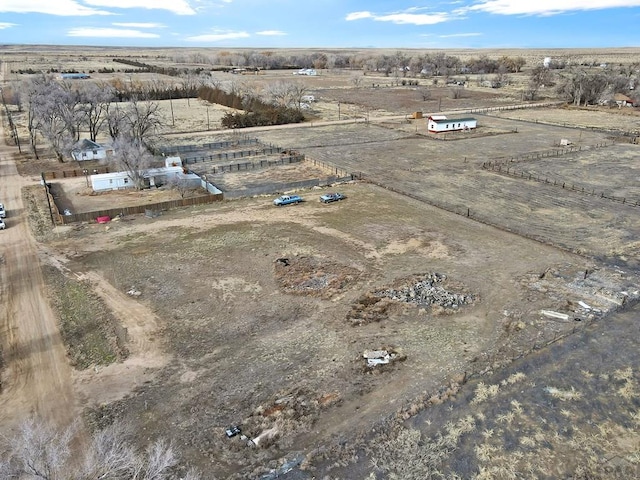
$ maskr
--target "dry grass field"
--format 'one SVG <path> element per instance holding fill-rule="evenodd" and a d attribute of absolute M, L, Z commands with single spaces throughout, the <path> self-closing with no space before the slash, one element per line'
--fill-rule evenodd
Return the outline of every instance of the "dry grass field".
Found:
<path fill-rule="evenodd" d="M 640 297 L 640 191 L 636 181 L 640 148 L 619 134 L 638 131 L 637 109 L 534 108 L 476 114 L 477 131 L 439 136 L 427 132 L 425 119 L 410 119 L 410 113 L 445 111 L 462 117 L 464 110 L 521 104 L 520 86 L 507 91 L 471 86 L 461 98 L 452 98 L 450 88 L 431 85 L 432 99 L 425 101 L 415 87 L 354 85 L 349 71 L 329 71 L 304 80 L 316 98 L 307 123 L 286 128 L 256 128 L 243 134 L 359 175 L 361 180 L 299 191 L 304 203 L 280 208 L 271 204 L 277 193 L 163 212 L 161 217 L 130 216 L 106 226 L 90 223 L 50 228 L 45 198 L 35 176 L 38 170 L 62 168 L 53 159 L 21 160 L 20 170 L 35 183 L 23 191 L 32 227 L 41 242 L 41 256 L 54 304 L 76 365 L 74 387 L 83 416 L 93 429 L 122 418 L 136 427 L 139 445 L 166 436 L 180 447 L 184 461 L 205 471 L 205 478 L 266 479 L 576 478 L 581 479 L 637 478 L 640 469 L 638 341 L 638 301 Z M 174 119 L 155 139 L 157 146 L 204 144 L 230 138 L 218 125 L 224 109 L 192 99 L 161 102 L 165 118 Z M 320 177 L 327 171 L 304 162 L 207 177 L 225 190 Z M 58 182 L 76 212 L 97 203 L 147 202 L 176 193 L 162 190 L 88 196 L 84 177 Z M 606 51 L 491 51 L 488 55 L 520 54 L 533 61 L 548 56 L 626 63 L 638 52 L 623 49 Z M 86 64 L 105 65 L 111 53 L 176 65 L 177 51 L 116 52 L 87 49 Z M 1 51 L 16 64 L 41 58 L 42 65 L 79 61 L 63 51 L 37 53 L 8 49 Z M 253 77 L 218 73 L 222 82 L 268 82 L 291 78 L 290 72 L 271 72 Z M 68 322 L 95 322 L 91 310 L 100 309 L 104 331 L 85 339 Z M 390 363 L 368 366 L 363 354 L 377 350 L 391 353 Z M 321 204 L 319 195 L 336 190 L 348 197 L 339 203 Z M 246 438 L 225 436 L 225 427 L 240 425 Z M 366 76 L 366 82 L 383 83 L 386 79 Z"/>

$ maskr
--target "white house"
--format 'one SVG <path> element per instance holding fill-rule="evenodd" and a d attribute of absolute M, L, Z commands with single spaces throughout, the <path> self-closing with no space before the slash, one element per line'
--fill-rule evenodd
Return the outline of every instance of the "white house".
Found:
<path fill-rule="evenodd" d="M 443 115 L 432 115 L 427 118 L 428 128 L 428 132 L 437 133 L 457 131 L 468 131 L 477 127 L 477 120 L 471 117 L 451 119 Z"/>
<path fill-rule="evenodd" d="M 73 159 L 77 161 L 98 160 L 106 159 L 107 155 L 107 148 L 99 144 L 88 139 L 84 139 L 75 145 L 71 152 Z"/>

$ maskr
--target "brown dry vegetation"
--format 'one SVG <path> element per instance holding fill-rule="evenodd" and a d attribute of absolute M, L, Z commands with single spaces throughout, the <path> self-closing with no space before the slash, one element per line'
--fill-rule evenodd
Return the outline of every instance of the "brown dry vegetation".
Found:
<path fill-rule="evenodd" d="M 410 87 L 357 88 L 348 81 L 350 72 L 325 72 L 318 78 L 305 79 L 320 101 L 313 105 L 314 122 L 337 119 L 337 101 L 345 118 L 370 118 L 368 122 L 251 131 L 251 136 L 363 175 L 365 181 L 330 187 L 347 195 L 346 201 L 325 205 L 316 200 L 323 190 L 302 191 L 305 203 L 276 209 L 270 195 L 166 212 L 157 220 L 134 216 L 106 227 L 90 223 L 48 230 L 46 202 L 37 186 L 25 191 L 32 223 L 46 247 L 51 281 L 78 295 L 63 308 L 87 312 L 80 307 L 103 309 L 107 325 L 120 321 L 128 336 L 111 325 L 103 337 L 115 352 L 103 355 L 125 367 L 114 377 L 108 369 L 85 372 L 81 384 L 83 412 L 91 425 L 105 425 L 119 417 L 136 425 L 140 444 L 165 435 L 181 446 L 185 459 L 206 472 L 206 478 L 255 478 L 290 461 L 301 465 L 280 478 L 431 478 L 441 474 L 461 478 L 616 478 L 632 478 L 639 468 L 637 302 L 640 297 L 639 188 L 633 183 L 639 146 L 618 141 L 618 133 L 637 130 L 637 117 L 630 110 L 532 109 L 478 116 L 480 128 L 472 135 L 437 137 L 426 132 L 425 121 L 402 118 L 412 112 L 485 107 L 519 103 L 519 89 L 503 92 L 473 87 L 460 99 L 449 98 L 446 87 L 434 87 L 434 97 L 426 102 Z M 225 135 L 202 128 L 203 105 L 191 99 L 194 115 L 174 101 L 175 135 L 158 138 L 164 144 L 206 143 Z M 447 278 L 436 293 L 470 299 L 454 307 L 399 300 L 383 293 L 409 288 L 434 272 Z M 233 187 L 315 175 L 308 164 L 222 175 Z M 392 350 L 403 360 L 379 368 L 365 366 L 363 351 Z M 132 319 L 103 298 L 129 291 L 140 293 L 126 303 L 140 309 Z M 78 212 L 89 198 L 73 192 L 85 179 L 61 183 Z M 487 161 L 510 165 L 522 176 L 482 168 Z M 247 439 L 224 437 L 224 427 L 240 424 Z M 118 203 L 131 195 L 119 192 L 98 196 L 102 202 Z M 623 50 L 599 54 L 601 61 L 623 61 Z M 580 150 L 557 153 L 560 139 L 569 139 Z M 269 72 L 255 81 L 289 78 L 290 72 Z M 157 318 L 157 330 L 143 329 L 145 318 Z M 124 364 L 124 338 L 135 347 Z M 146 363 L 138 341 L 155 354 Z M 374 121 L 379 113 L 398 114 L 400 118 Z M 533 60 L 549 52 L 516 52 Z M 565 52 L 567 56 L 590 58 L 594 52 Z M 87 293 L 92 284 L 100 298 Z M 625 197 L 625 204 L 607 197 Z"/>

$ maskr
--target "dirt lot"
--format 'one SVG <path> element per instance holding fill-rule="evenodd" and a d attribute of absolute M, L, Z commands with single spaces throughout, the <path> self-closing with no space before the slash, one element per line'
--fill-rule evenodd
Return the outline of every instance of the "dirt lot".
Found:
<path fill-rule="evenodd" d="M 93 429 L 119 418 L 134 424 L 141 447 L 158 437 L 169 437 L 181 450 L 184 462 L 199 467 L 207 478 L 424 478 L 442 473 L 461 478 L 611 478 L 615 467 L 632 479 L 638 470 L 638 303 L 640 299 L 640 251 L 636 177 L 638 145 L 613 142 L 613 132 L 571 127 L 593 127 L 591 112 L 577 109 L 519 110 L 508 115 L 478 116 L 479 129 L 471 135 L 434 136 L 425 132 L 425 121 L 393 120 L 250 131 L 251 136 L 363 175 L 364 181 L 299 192 L 307 199 L 302 204 L 276 209 L 269 195 L 169 211 L 154 220 L 135 214 L 106 226 L 88 223 L 51 229 L 38 178 L 26 176 L 22 192 L 25 211 L 40 242 L 39 257 L 74 370 L 63 387 L 68 397 L 51 398 L 51 405 L 72 404 Z M 417 109 L 419 100 L 411 89 L 352 89 L 348 79 L 321 79 L 314 88 L 324 88 L 319 118 L 334 119 L 338 102 L 355 101 L 339 113 L 356 116 Z M 237 187 L 283 178 L 304 177 L 308 163 L 285 168 L 224 175 L 222 181 Z M 23 415 L 31 403 L 17 404 L 9 364 L 8 389 L 4 391 L 2 425 L 12 425 L 11 408 Z M 632 131 L 638 118 L 612 110 L 605 123 Z M 74 208 L 84 206 L 84 178 L 68 181 Z M 150 197 L 147 193 L 95 196 L 109 203 Z M 317 200 L 321 192 L 340 191 L 348 198 L 326 206 Z M 210 142 L 215 132 L 175 136 L 185 143 Z M 466 98 L 474 107 L 502 103 L 483 94 Z M 174 131 L 196 129 L 206 108 L 197 119 L 180 121 Z M 489 161 L 507 165 L 523 175 L 483 168 Z M 239 424 L 245 437 L 225 438 L 225 427 Z M 21 277 L 13 264 L 0 272 L 8 280 Z M 559 152 L 560 139 L 568 139 L 579 150 Z M 629 198 L 624 204 L 588 191 Z M 15 314 L 2 316 L 13 333 Z M 17 233 L 7 247 L 19 251 Z"/>
<path fill-rule="evenodd" d="M 169 212 L 160 221 L 139 218 L 111 225 L 108 231 L 98 224 L 62 231 L 51 247 L 67 257 L 64 272 L 94 272 L 122 293 L 131 289 L 141 293 L 137 300 L 159 319 L 161 352 L 170 358 L 166 367 L 146 374 L 153 379 L 129 396 L 109 404 L 103 399 L 132 381 L 125 375 L 108 383 L 109 389 L 95 391 L 86 406 L 94 411 L 89 417 L 100 424 L 122 415 L 137 423 L 141 432 L 159 432 L 170 423 L 173 440 L 184 446 L 188 460 L 201 466 L 214 462 L 210 470 L 224 478 L 234 473 L 244 479 L 280 457 L 311 450 L 326 439 L 365 435 L 374 424 L 426 392 L 435 392 L 444 384 L 522 353 L 609 311 L 637 278 L 595 265 L 589 260 L 494 229 L 369 185 L 343 185 L 347 200 L 327 206 L 314 201 L 278 210 L 267 199 L 242 200 L 181 212 Z M 473 300 L 451 304 L 393 300 L 393 296 L 371 301 L 382 290 L 405 288 L 434 272 L 446 276 L 437 296 L 465 295 Z M 391 348 L 401 351 L 407 360 L 375 368 L 365 367 L 363 351 Z M 225 440 L 223 429 L 230 424 L 241 424 L 249 438 L 260 437 L 262 449 L 248 448 L 237 439 Z M 569 313 L 568 321 L 540 315 L 541 309 Z M 353 323 L 354 310 L 375 320 Z M 601 312 L 596 314 L 576 306 L 579 299 Z M 594 272 L 584 279 L 586 269 Z"/>

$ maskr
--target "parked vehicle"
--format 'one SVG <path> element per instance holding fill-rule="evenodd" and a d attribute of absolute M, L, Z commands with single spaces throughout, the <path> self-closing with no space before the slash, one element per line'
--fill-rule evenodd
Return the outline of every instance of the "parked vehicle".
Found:
<path fill-rule="evenodd" d="M 231 426 L 225 430 L 225 433 L 228 438 L 231 438 L 241 433 L 241 428 L 238 426 Z"/>
<path fill-rule="evenodd" d="M 338 201 L 342 200 L 346 198 L 343 194 L 335 192 L 336 193 L 330 193 L 324 194 L 320 197 L 320 201 L 323 203 L 329 203 Z"/>
<path fill-rule="evenodd" d="M 1 202 L 0 204 L 0 218 L 6 218 L 6 211 L 4 206 Z"/>
<path fill-rule="evenodd" d="M 297 195 L 283 195 L 273 201 L 274 205 L 278 206 L 282 206 L 291 204 L 295 204 L 299 203 L 303 201 L 303 198 Z"/>
<path fill-rule="evenodd" d="M 3 230 L 6 228 L 6 225 L 4 221 L 0 218 L 0 229 Z"/>

